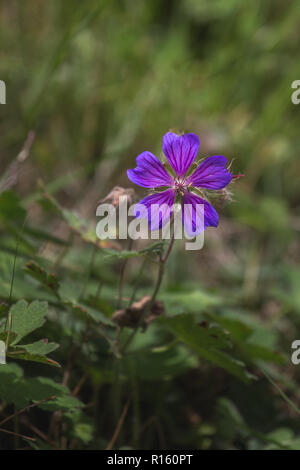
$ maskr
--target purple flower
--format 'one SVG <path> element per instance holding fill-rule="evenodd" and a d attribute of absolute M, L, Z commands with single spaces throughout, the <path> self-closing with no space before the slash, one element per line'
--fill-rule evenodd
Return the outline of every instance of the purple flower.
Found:
<path fill-rule="evenodd" d="M 220 190 L 230 183 L 234 176 L 226 169 L 227 159 L 223 156 L 211 156 L 202 161 L 193 172 L 189 171 L 198 153 L 199 147 L 199 139 L 197 135 L 191 133 L 180 136 L 170 132 L 163 136 L 163 151 L 170 165 L 170 172 L 168 172 L 160 160 L 151 153 L 146 151 L 139 155 L 136 160 L 137 165 L 135 169 L 129 169 L 127 173 L 128 177 L 133 183 L 146 188 L 151 188 L 154 192 L 140 201 L 138 206 L 142 203 L 148 213 L 142 215 L 139 209 L 136 217 L 147 216 L 149 221 L 150 230 L 155 230 L 164 226 L 170 218 L 175 201 L 180 200 L 182 207 L 182 219 L 186 233 L 191 236 L 195 236 L 203 230 L 203 224 L 198 224 L 199 216 L 204 216 L 204 230 L 209 226 L 218 226 L 219 220 L 217 212 L 207 200 L 202 197 L 206 197 L 201 190 Z M 195 193 L 200 193 L 201 197 Z"/>

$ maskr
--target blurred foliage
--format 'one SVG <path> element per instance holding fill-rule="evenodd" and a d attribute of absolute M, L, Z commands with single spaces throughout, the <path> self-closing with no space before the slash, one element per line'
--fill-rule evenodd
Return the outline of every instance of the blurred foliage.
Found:
<path fill-rule="evenodd" d="M 45 2 L 5 0 L 0 4 L 1 78 L 7 85 L 7 105 L 0 105 L 0 339 L 7 344 L 7 365 L 0 365 L 0 448 L 77 449 L 133 448 L 138 449 L 300 449 L 299 402 L 300 368 L 291 363 L 291 342 L 299 338 L 300 315 L 299 219 L 299 108 L 291 103 L 291 83 L 300 77 L 298 55 L 300 8 L 298 2 L 275 0 L 196 0 L 148 1 L 70 0 Z M 116 339 L 126 342 L 133 331 L 126 327 L 120 332 L 111 318 L 118 306 L 119 273 L 126 267 L 121 303 L 125 308 L 135 292 L 136 299 L 151 294 L 157 269 L 155 258 L 165 247 L 138 241 L 132 249 L 123 241 L 120 251 L 96 239 L 96 205 L 116 185 L 129 186 L 125 170 L 134 166 L 135 156 L 147 149 L 160 155 L 162 135 L 169 129 L 195 132 L 201 137 L 200 157 L 222 153 L 231 161 L 233 172 L 246 176 L 232 184 L 233 202 L 214 201 L 221 215 L 219 229 L 207 229 L 204 250 L 190 253 L 178 241 L 168 261 L 166 278 L 157 298 L 163 302 L 165 313 L 155 318 L 144 332 L 140 329 L 123 355 L 116 348 Z M 126 420 L 115 440 L 111 441 L 123 410 Z M 6 419 L 26 406 L 30 408 L 13 419 Z"/>

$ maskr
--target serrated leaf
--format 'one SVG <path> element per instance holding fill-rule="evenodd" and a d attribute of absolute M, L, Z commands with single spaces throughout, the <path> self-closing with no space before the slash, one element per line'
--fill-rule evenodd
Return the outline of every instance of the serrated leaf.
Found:
<path fill-rule="evenodd" d="M 55 395 L 56 396 L 55 400 L 51 400 L 40 405 L 41 408 L 49 410 L 58 410 L 56 409 L 68 410 L 81 407 L 84 405 L 78 399 L 70 395 L 68 388 L 61 384 L 54 382 L 52 379 L 44 377 L 36 377 L 38 378 L 28 379 L 27 382 L 27 388 L 31 395 L 30 400 L 35 401 L 39 401 L 47 398 L 50 396 Z"/>
<path fill-rule="evenodd" d="M 12 324 L 11 329 L 18 335 L 11 344 L 16 344 L 23 338 L 36 329 L 41 327 L 44 323 L 47 310 L 47 302 L 34 301 L 29 305 L 25 300 L 21 300 L 13 305 L 11 309 L 11 314 Z"/>

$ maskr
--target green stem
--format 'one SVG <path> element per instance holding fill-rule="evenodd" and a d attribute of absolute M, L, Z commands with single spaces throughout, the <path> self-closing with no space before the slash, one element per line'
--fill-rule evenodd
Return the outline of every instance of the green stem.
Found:
<path fill-rule="evenodd" d="M 120 275 L 119 285 L 118 294 L 117 309 L 120 309 L 122 302 L 122 296 L 124 283 L 125 277 L 125 272 L 128 261 L 128 259 L 125 259 L 121 266 Z M 130 238 L 128 249 L 128 251 L 131 251 L 132 249 L 133 244 L 133 240 L 131 239 Z"/>
<path fill-rule="evenodd" d="M 128 309 L 134 301 L 142 276 L 143 271 L 147 262 L 147 260 L 146 256 L 142 262 L 142 263 L 137 276 L 130 299 L 128 303 Z"/>
<path fill-rule="evenodd" d="M 93 269 L 97 252 L 97 248 L 98 248 L 96 244 L 94 244 L 92 248 L 91 258 L 89 263 L 88 270 L 86 276 L 86 278 L 84 282 L 83 287 L 79 296 L 79 301 L 80 301 L 84 298 L 87 286 Z"/>
<path fill-rule="evenodd" d="M 139 328 L 148 314 L 151 310 L 155 301 L 162 282 L 165 270 L 165 265 L 170 254 L 174 243 L 174 232 L 173 232 L 168 248 L 164 257 L 160 255 L 159 260 L 159 268 L 157 280 L 154 289 L 153 293 L 149 302 L 143 313 L 141 315 L 135 329 L 129 337 L 123 347 L 122 352 L 124 354 L 129 345 L 132 341 L 137 333 Z"/>

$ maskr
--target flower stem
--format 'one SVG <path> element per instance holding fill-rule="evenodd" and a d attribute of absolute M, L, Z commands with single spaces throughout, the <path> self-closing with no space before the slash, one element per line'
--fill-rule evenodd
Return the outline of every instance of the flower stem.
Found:
<path fill-rule="evenodd" d="M 122 296 L 124 283 L 125 277 L 125 272 L 128 261 L 128 257 L 127 259 L 125 259 L 121 266 L 120 275 L 119 285 L 118 294 L 117 309 L 120 309 L 122 301 Z M 132 250 L 133 241 L 134 240 L 130 239 L 128 248 L 128 252 Z"/>
<path fill-rule="evenodd" d="M 135 336 L 139 328 L 148 314 L 151 310 L 155 301 L 162 282 L 165 270 L 165 265 L 168 258 L 171 252 L 174 242 L 174 232 L 173 232 L 168 248 L 164 256 L 159 255 L 159 268 L 158 275 L 154 289 L 153 293 L 149 302 L 144 311 L 141 315 L 137 324 L 134 330 L 127 340 L 122 349 L 122 353 L 124 353 Z"/>

